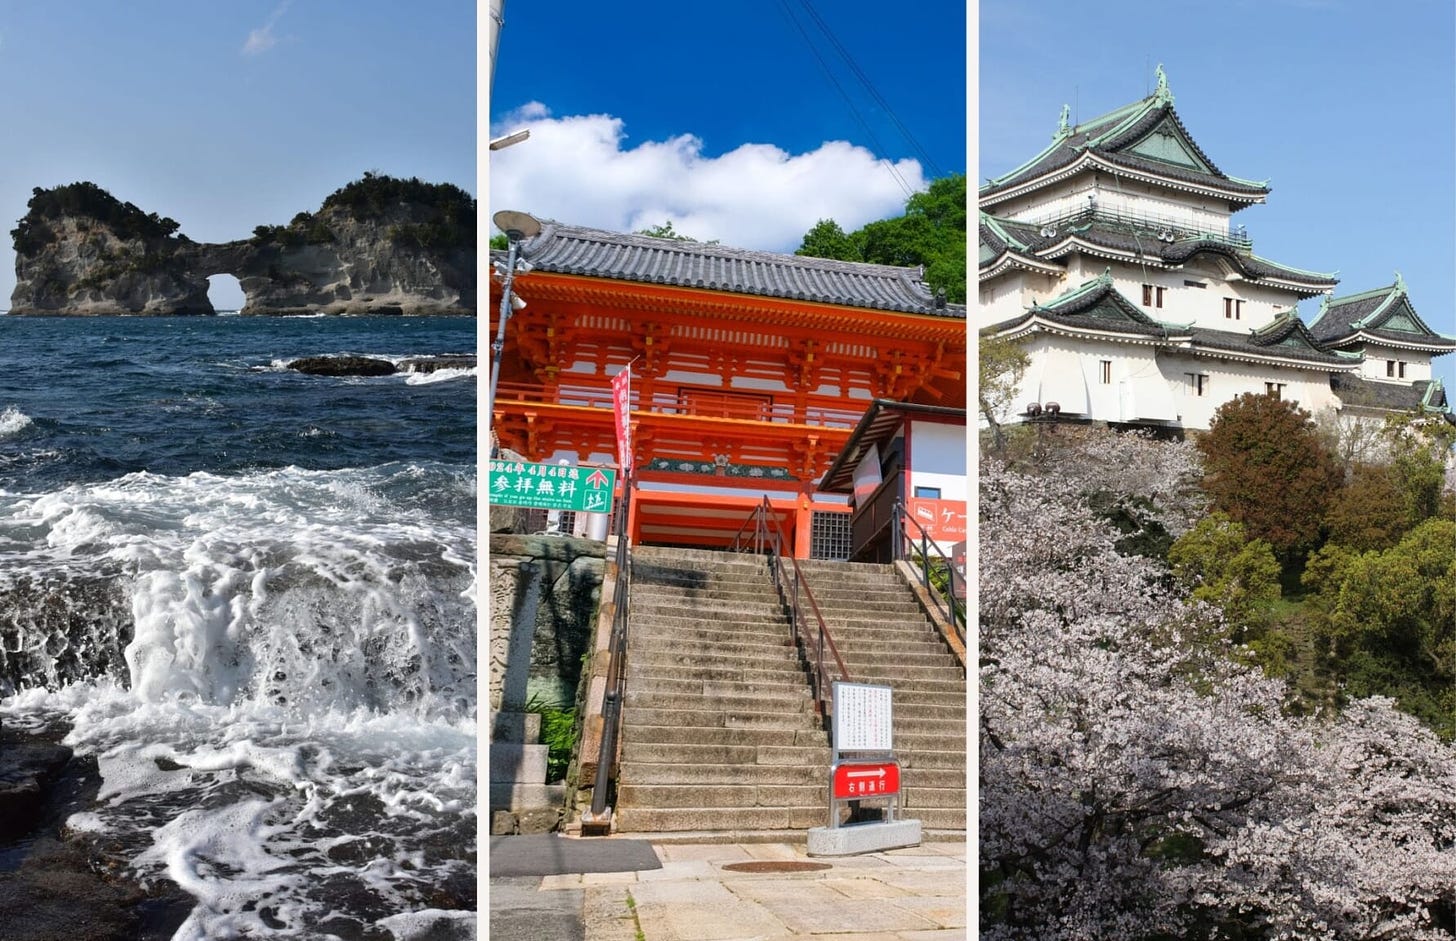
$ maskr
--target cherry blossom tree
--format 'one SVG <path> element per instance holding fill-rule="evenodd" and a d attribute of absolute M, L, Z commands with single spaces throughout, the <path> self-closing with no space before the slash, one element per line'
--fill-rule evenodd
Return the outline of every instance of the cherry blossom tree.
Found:
<path fill-rule="evenodd" d="M 1301 718 L 1284 714 L 1284 687 L 1238 658 L 1216 607 L 1183 598 L 1161 563 L 1116 551 L 1119 534 L 1092 511 L 1083 482 L 1062 474 L 1026 474 L 993 460 L 982 463 L 980 514 L 980 784 L 981 938 L 1069 939 L 1456 939 L 1456 752 L 1383 699 L 1357 702 L 1338 717 Z"/>

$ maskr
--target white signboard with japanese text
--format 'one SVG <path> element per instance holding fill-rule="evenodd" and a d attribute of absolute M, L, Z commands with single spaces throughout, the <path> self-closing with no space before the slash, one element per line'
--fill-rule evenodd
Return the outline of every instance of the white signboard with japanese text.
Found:
<path fill-rule="evenodd" d="M 834 748 L 836 752 L 891 752 L 893 748 L 891 686 L 836 682 L 833 685 L 834 709 Z"/>

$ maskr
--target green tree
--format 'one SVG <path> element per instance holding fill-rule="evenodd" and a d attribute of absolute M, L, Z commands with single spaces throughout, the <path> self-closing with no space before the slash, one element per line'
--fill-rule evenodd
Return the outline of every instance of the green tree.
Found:
<path fill-rule="evenodd" d="M 1406 494 L 1394 469 L 1387 465 L 1357 464 L 1351 470 L 1349 479 L 1332 500 L 1324 518 L 1329 541 L 1357 551 L 1382 550 L 1395 545 L 1411 525 Z"/>
<path fill-rule="evenodd" d="M 1010 406 L 1030 361 L 1028 353 L 1013 341 L 982 336 L 979 341 L 977 398 L 981 414 L 991 430 L 994 448 L 999 451 L 1004 448 L 1005 436 L 998 418 Z"/>
<path fill-rule="evenodd" d="M 1200 520 L 1197 525 L 1174 542 L 1167 556 L 1175 578 L 1195 601 L 1203 601 L 1222 609 L 1235 642 L 1244 642 L 1261 636 L 1268 623 L 1270 608 L 1280 597 L 1280 568 L 1271 546 L 1262 539 L 1250 538 L 1245 527 L 1221 513 L 1214 513 Z"/>
<path fill-rule="evenodd" d="M 489 242 L 489 248 L 492 250 L 507 250 L 509 246 L 509 238 L 503 233 L 498 233 L 491 236 Z"/>
<path fill-rule="evenodd" d="M 1317 592 L 1308 605 L 1316 635 L 1326 645 L 1328 659 L 1351 696 L 1387 695 L 1447 737 L 1456 732 L 1456 601 L 1456 521 L 1433 518 L 1416 527 L 1397 544 L 1385 550 L 1357 553 L 1331 544 L 1315 554 L 1305 572 L 1304 584 Z"/>
<path fill-rule="evenodd" d="M 907 200 L 905 213 L 898 217 L 871 222 L 844 237 L 854 252 L 847 251 L 844 244 L 834 236 L 843 230 L 831 220 L 821 220 L 805 237 L 797 254 L 907 267 L 924 266 L 926 283 L 955 304 L 966 301 L 967 183 L 964 173 L 933 180 L 926 191 L 914 194 Z"/>
<path fill-rule="evenodd" d="M 1328 505 L 1344 476 L 1318 433 L 1309 414 L 1292 403 L 1265 395 L 1246 394 L 1217 408 L 1209 431 L 1198 439 L 1197 446 L 1204 459 L 1203 486 L 1215 508 L 1246 527 L 1251 537 L 1268 541 L 1288 567 L 1298 553 L 1314 546 Z"/>
<path fill-rule="evenodd" d="M 681 234 L 676 231 L 670 219 L 661 224 L 638 230 L 635 234 L 680 241 L 698 241 L 687 235 Z"/>
<path fill-rule="evenodd" d="M 820 219 L 816 224 L 804 237 L 799 248 L 795 251 L 795 255 L 851 261 L 858 261 L 862 260 L 857 247 L 836 221 L 829 219 Z"/>

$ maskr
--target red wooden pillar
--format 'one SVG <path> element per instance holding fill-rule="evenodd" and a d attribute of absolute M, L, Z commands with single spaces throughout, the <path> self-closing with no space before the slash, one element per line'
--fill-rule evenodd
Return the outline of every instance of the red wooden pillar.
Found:
<path fill-rule="evenodd" d="M 807 494 L 800 494 L 796 502 L 794 522 L 794 559 L 810 559 L 812 544 L 812 504 Z"/>

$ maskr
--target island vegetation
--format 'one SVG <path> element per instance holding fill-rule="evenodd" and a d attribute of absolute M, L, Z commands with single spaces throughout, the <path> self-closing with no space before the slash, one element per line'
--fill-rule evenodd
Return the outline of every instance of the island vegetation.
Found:
<path fill-rule="evenodd" d="M 146 213 L 130 202 L 122 202 L 98 185 L 87 180 L 48 189 L 39 187 L 33 188 L 27 211 L 11 234 L 16 253 L 34 254 L 53 242 L 58 236 L 48 223 L 54 219 L 66 216 L 86 218 L 106 226 L 120 239 L 158 240 L 174 235 L 181 226 L 175 220 L 152 213 Z M 179 236 L 179 241 L 186 241 L 185 236 Z"/>

